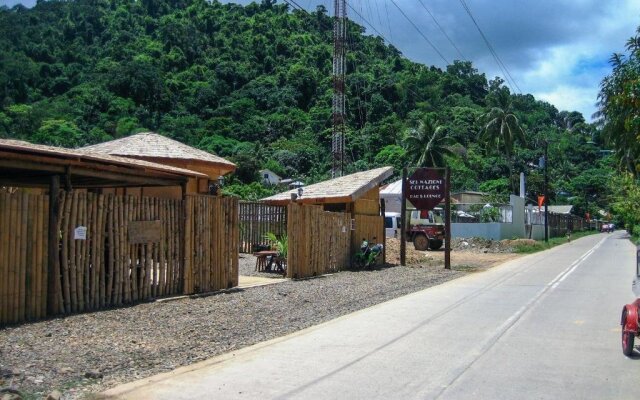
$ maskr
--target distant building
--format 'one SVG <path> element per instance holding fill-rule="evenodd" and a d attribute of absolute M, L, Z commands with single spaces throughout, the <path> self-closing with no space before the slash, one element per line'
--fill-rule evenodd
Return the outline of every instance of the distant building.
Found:
<path fill-rule="evenodd" d="M 452 201 L 464 204 L 471 204 L 484 203 L 486 202 L 487 194 L 482 192 L 472 191 L 462 191 L 460 192 L 456 192 L 451 194 Z"/>
<path fill-rule="evenodd" d="M 277 185 L 281 183 L 282 179 L 281 177 L 276 174 L 272 171 L 267 169 L 263 169 L 259 171 L 259 172 L 261 176 L 261 181 L 266 185 Z"/>

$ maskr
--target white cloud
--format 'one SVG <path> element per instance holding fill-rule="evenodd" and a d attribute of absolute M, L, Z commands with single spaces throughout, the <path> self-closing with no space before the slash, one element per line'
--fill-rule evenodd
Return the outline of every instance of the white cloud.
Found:
<path fill-rule="evenodd" d="M 543 100 L 554 105 L 560 110 L 566 110 L 570 111 L 577 110 L 581 112 L 588 122 L 593 114 L 596 110 L 595 103 L 598 92 L 598 87 L 582 87 L 558 84 L 554 86 L 551 91 L 543 92 L 535 92 L 531 94 L 537 99 Z"/>

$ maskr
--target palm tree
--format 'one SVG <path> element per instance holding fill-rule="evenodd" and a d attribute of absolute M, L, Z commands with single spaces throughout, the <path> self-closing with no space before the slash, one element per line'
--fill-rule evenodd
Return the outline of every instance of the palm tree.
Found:
<path fill-rule="evenodd" d="M 512 110 L 512 105 L 511 96 L 507 88 L 500 88 L 487 95 L 487 103 L 492 106 L 482 117 L 484 122 L 483 129 L 483 135 L 489 148 L 494 147 L 496 151 L 502 152 L 506 158 L 509 169 L 509 180 L 514 191 L 516 184 L 513 178 L 514 161 L 513 158 L 513 150 L 515 142 L 519 141 L 524 144 L 525 142 L 525 135 L 517 117 Z"/>
<path fill-rule="evenodd" d="M 628 55 L 614 53 L 610 60 L 613 70 L 611 74 L 603 79 L 598 97 L 598 112 L 594 115 L 602 129 L 603 135 L 607 140 L 607 144 L 614 148 L 621 167 L 628 170 L 637 178 L 640 173 L 640 143 L 638 139 L 640 135 L 640 117 L 637 110 L 640 106 L 640 92 L 638 84 L 640 80 L 640 27 L 638 27 L 635 36 L 631 37 L 627 42 Z"/>
<path fill-rule="evenodd" d="M 513 148 L 516 141 L 525 142 L 525 138 L 524 131 L 520 125 L 517 117 L 512 111 L 512 103 L 509 91 L 505 88 L 501 88 L 487 95 L 487 102 L 493 106 L 482 116 L 484 122 L 483 131 L 484 137 L 489 145 L 494 145 L 498 151 L 502 150 L 507 159 L 511 159 L 513 152 Z"/>
<path fill-rule="evenodd" d="M 440 125 L 439 121 L 427 115 L 418 122 L 417 127 L 411 128 L 407 131 L 403 140 L 403 144 L 410 160 L 418 167 L 444 167 L 446 163 L 444 155 L 454 156 L 452 149 L 453 141 L 446 133 L 444 126 Z"/>

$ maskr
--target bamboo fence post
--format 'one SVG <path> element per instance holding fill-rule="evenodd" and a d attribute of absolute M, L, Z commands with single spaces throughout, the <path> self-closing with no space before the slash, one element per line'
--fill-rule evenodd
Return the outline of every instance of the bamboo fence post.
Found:
<path fill-rule="evenodd" d="M 97 294 L 96 307 L 103 308 L 105 304 L 105 293 L 106 277 L 105 270 L 106 270 L 104 253 L 105 237 L 105 227 L 106 229 L 104 208 L 105 196 L 101 193 L 98 197 L 98 212 L 97 235 L 96 239 L 97 245 L 97 260 L 96 264 L 97 286 Z"/>
<path fill-rule="evenodd" d="M 165 213 L 167 231 L 166 240 L 166 279 L 165 288 L 166 286 L 165 294 L 169 295 L 174 293 L 172 289 L 172 281 L 173 267 L 172 269 L 173 261 L 173 248 L 172 243 L 174 228 L 172 216 L 172 211 L 175 206 L 175 200 L 168 200 L 167 203 L 166 215 Z"/>
<path fill-rule="evenodd" d="M 107 200 L 107 237 L 109 249 L 108 250 L 107 275 L 107 280 L 105 296 L 106 296 L 106 306 L 111 306 L 115 304 L 114 289 L 115 260 L 114 259 L 115 255 L 114 218 L 114 209 L 115 195 L 108 195 Z"/>
<path fill-rule="evenodd" d="M 158 251 L 159 243 L 155 242 L 152 245 L 152 256 L 151 260 L 152 262 L 151 266 L 152 270 L 152 297 L 157 299 L 158 295 Z M 151 198 L 151 220 L 154 221 L 158 220 L 157 214 L 157 210 L 158 204 L 157 198 Z"/>
<path fill-rule="evenodd" d="M 77 271 L 77 284 L 78 306 L 78 311 L 84 311 L 84 261 L 83 257 L 84 253 L 85 241 L 76 239 L 74 234 L 74 241 L 76 244 L 76 251 L 77 255 L 76 259 Z M 78 216 L 76 226 L 86 226 L 85 221 L 85 213 L 86 197 L 84 193 L 78 193 Z"/>
<path fill-rule="evenodd" d="M 37 313 L 38 319 L 46 317 L 47 301 L 47 296 L 46 287 L 48 280 L 48 276 L 47 243 L 48 229 L 45 216 L 48 209 L 47 197 L 43 195 L 38 197 L 38 207 L 39 211 L 38 216 L 38 255 L 40 275 L 40 279 L 38 283 L 38 294 L 37 303 L 39 307 Z"/>
<path fill-rule="evenodd" d="M 160 199 L 159 204 L 159 213 L 158 218 L 160 221 L 161 231 L 161 235 L 159 245 L 159 251 L 158 286 L 158 296 L 165 296 L 165 246 L 166 232 L 166 223 L 165 216 L 166 206 L 167 202 L 166 199 Z"/>
<path fill-rule="evenodd" d="M 20 292 L 18 307 L 18 321 L 24 321 L 26 316 L 26 299 L 28 295 L 27 290 L 26 274 L 27 266 L 27 244 L 29 239 L 27 229 L 29 209 L 28 208 L 28 199 L 26 193 L 21 192 L 18 194 L 19 200 L 20 216 L 18 230 L 20 232 L 19 249 L 19 261 L 17 270 L 18 274 L 18 279 L 17 281 Z"/>
<path fill-rule="evenodd" d="M 112 252 L 113 260 L 112 270 L 111 273 L 112 279 L 110 291 L 110 305 L 113 306 L 117 305 L 117 294 L 116 296 L 118 285 L 118 259 L 119 255 L 117 251 L 118 246 L 117 225 L 118 222 L 117 217 L 117 201 L 118 195 L 113 195 L 111 207 L 109 211 L 110 217 L 109 235 L 111 239 L 111 243 L 110 247 Z"/>
<path fill-rule="evenodd" d="M 127 199 L 131 199 L 131 196 L 117 196 L 117 211 L 116 215 L 117 219 L 117 247 L 118 255 L 117 260 L 118 280 L 117 278 L 118 286 L 118 305 L 126 304 L 127 300 L 127 292 L 129 279 L 128 272 L 129 266 L 133 267 L 132 263 L 129 262 L 129 258 L 127 254 L 128 247 L 124 238 L 127 234 L 127 223 L 124 219 Z"/>
<path fill-rule="evenodd" d="M 152 280 L 150 264 L 151 252 L 151 243 L 145 243 L 142 245 L 143 251 L 143 256 L 144 261 L 143 265 L 145 270 L 145 279 L 144 283 L 145 291 L 145 296 L 148 300 L 151 296 L 151 286 Z M 150 221 L 150 211 L 149 198 L 144 196 L 143 201 L 143 216 L 142 220 L 146 221 Z"/>
<path fill-rule="evenodd" d="M 131 197 L 125 199 L 126 208 L 125 206 L 125 217 L 126 234 L 125 234 L 127 242 L 125 243 L 125 247 L 129 253 L 131 255 L 135 253 L 135 245 L 129 242 L 129 234 L 128 230 L 131 221 L 134 220 L 135 212 L 135 205 Z M 132 298 L 133 301 L 139 301 L 141 297 L 138 286 L 139 277 L 138 270 L 137 270 L 135 257 L 130 257 L 131 261 L 127 262 L 131 265 L 130 269 Z"/>
<path fill-rule="evenodd" d="M 9 193 L 0 192 L 0 215 L 2 223 L 0 223 L 0 327 L 8 322 L 8 282 L 9 284 L 8 261 L 9 253 L 8 226 L 10 219 L 9 215 L 10 210 L 10 206 L 8 197 Z"/>
<path fill-rule="evenodd" d="M 124 277 L 125 265 L 127 258 L 127 247 L 123 245 L 122 237 L 123 235 L 123 231 L 126 230 L 123 219 L 123 216 L 126 200 L 131 197 L 125 196 L 116 196 L 114 203 L 114 228 L 116 261 L 115 268 L 115 275 L 114 279 L 115 283 L 116 305 L 120 306 L 124 303 L 125 297 L 125 281 Z"/>
<path fill-rule="evenodd" d="M 122 201 L 122 206 L 121 221 L 122 231 L 120 237 L 121 248 L 123 253 L 123 261 L 122 259 L 125 296 L 126 302 L 138 301 L 140 297 L 138 289 L 137 257 L 135 255 L 135 247 L 129 242 L 129 229 L 130 223 L 133 219 L 132 214 L 135 206 L 136 198 L 129 196 L 123 196 Z"/>
<path fill-rule="evenodd" d="M 28 286 L 26 307 L 27 319 L 30 320 L 37 318 L 37 302 L 39 274 L 38 245 L 39 245 L 38 228 L 38 221 L 39 213 L 37 196 L 33 195 L 27 195 L 28 199 L 28 225 L 27 227 L 29 240 L 27 252 L 27 272 L 26 281 Z"/>
<path fill-rule="evenodd" d="M 9 281 L 10 283 L 9 290 L 11 309 L 10 307 L 11 315 L 10 322 L 15 322 L 18 320 L 19 304 L 19 290 L 18 283 L 19 279 L 17 271 L 19 261 L 17 255 L 19 254 L 20 234 L 18 230 L 19 216 L 19 207 L 18 196 L 15 194 L 11 196 L 11 224 L 10 222 L 11 242 L 10 253 L 11 255 L 9 260 L 10 264 L 10 274 Z"/>
<path fill-rule="evenodd" d="M 191 241 L 192 239 L 190 226 L 191 222 L 192 214 L 190 207 L 191 202 L 189 196 L 183 200 L 182 204 L 184 209 L 185 220 L 184 223 L 185 227 L 184 231 L 185 253 L 185 257 L 183 265 L 184 271 L 184 279 L 183 294 L 191 294 L 192 278 L 192 274 L 191 255 L 193 251 L 192 248 L 193 246 Z M 173 210 L 176 207 L 171 207 L 170 216 L 170 226 L 174 226 L 175 222 L 173 219 Z M 170 253 L 173 254 L 173 234 L 169 238 Z"/>
<path fill-rule="evenodd" d="M 90 239 L 89 246 L 90 251 L 89 253 L 90 259 L 88 263 L 90 271 L 88 279 L 89 281 L 89 285 L 87 307 L 90 310 L 96 310 L 97 289 L 98 285 L 96 284 L 97 272 L 97 264 L 98 244 L 97 240 L 98 218 L 98 199 L 99 195 L 93 193 L 90 197 L 91 201 L 90 225 L 89 234 Z"/>
<path fill-rule="evenodd" d="M 76 253 L 76 243 L 74 236 L 73 237 L 74 230 L 77 224 L 78 204 L 78 191 L 74 191 L 70 193 L 71 197 L 71 215 L 69 221 L 69 235 L 68 239 L 70 248 L 69 252 L 70 290 L 70 308 L 71 312 L 76 312 L 78 304 L 77 297 L 77 269 L 76 262 L 77 258 Z"/>
<path fill-rule="evenodd" d="M 85 195 L 86 200 L 85 203 L 85 226 L 87 230 L 87 236 L 83 244 L 84 251 L 83 254 L 84 276 L 83 280 L 84 286 L 84 310 L 91 310 L 91 270 L 92 272 L 90 256 L 91 255 L 90 248 L 93 239 L 92 232 L 94 221 L 92 220 L 93 208 L 93 200 L 94 196 L 92 192 Z"/>

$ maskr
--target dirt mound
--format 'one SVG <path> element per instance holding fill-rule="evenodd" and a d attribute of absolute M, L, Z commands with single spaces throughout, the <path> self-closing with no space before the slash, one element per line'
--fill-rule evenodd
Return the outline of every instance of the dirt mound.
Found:
<path fill-rule="evenodd" d="M 452 250 L 459 251 L 468 251 L 482 253 L 512 253 L 515 246 L 518 241 L 527 241 L 530 239 L 506 240 L 500 240 L 500 241 L 482 238 L 473 237 L 471 238 L 454 238 L 452 241 Z"/>

